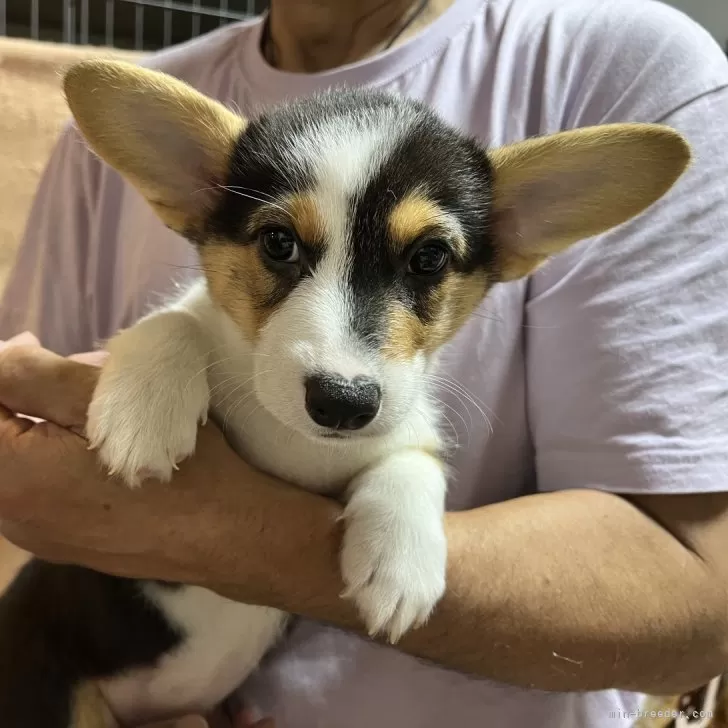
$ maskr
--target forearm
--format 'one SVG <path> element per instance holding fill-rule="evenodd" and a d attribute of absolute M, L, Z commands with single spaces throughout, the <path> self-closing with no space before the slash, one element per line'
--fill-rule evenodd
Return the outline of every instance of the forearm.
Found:
<path fill-rule="evenodd" d="M 574 491 L 523 498 L 445 517 L 448 546 L 448 591 L 428 625 L 405 636 L 398 648 L 446 666 L 505 682 L 557 690 L 584 690 L 618 686 L 662 694 L 693 686 L 725 670 L 728 567 L 728 492 L 685 496 L 644 496 L 636 500 L 644 513 L 624 499 L 602 492 Z M 267 605 L 362 632 L 361 624 L 351 604 L 340 598 L 341 507 L 333 501 L 285 485 L 250 468 L 230 449 L 215 426 L 200 428 L 197 455 L 184 464 L 171 487 L 148 487 L 133 492 L 101 474 L 96 456 L 79 437 L 57 427 L 28 427 L 0 406 L 0 458 L 5 467 L 0 506 L 3 529 L 19 545 L 37 555 L 124 576 L 204 584 L 242 601 Z M 95 378 L 94 370 L 39 349 L 34 353 L 17 346 L 0 357 L 0 400 L 12 409 L 81 430 Z"/>
<path fill-rule="evenodd" d="M 448 591 L 427 626 L 409 633 L 397 648 L 453 669 L 504 682 L 547 690 L 578 691 L 618 687 L 656 693 L 669 693 L 692 687 L 726 669 L 724 589 L 716 585 L 702 561 L 626 500 L 614 495 L 592 491 L 573 491 L 523 498 L 467 512 L 448 514 L 445 522 L 449 542 Z M 291 489 L 278 489 L 270 504 L 270 520 L 261 512 L 262 573 L 253 581 L 262 586 L 260 593 L 251 595 L 250 585 L 236 586 L 234 557 L 225 564 L 230 576 L 219 590 L 232 597 L 251 600 L 356 631 L 364 631 L 352 604 L 338 598 L 343 586 L 339 575 L 340 509 L 336 503 Z M 236 550 L 227 545 L 226 552 L 232 557 Z"/>

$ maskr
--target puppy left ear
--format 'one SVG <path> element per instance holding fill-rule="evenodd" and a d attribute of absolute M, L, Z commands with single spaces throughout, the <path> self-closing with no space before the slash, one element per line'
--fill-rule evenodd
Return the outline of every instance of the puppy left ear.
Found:
<path fill-rule="evenodd" d="M 568 131 L 528 140 L 498 149 L 488 154 L 493 170 L 493 188 L 492 211 L 501 281 L 508 281 L 528 275 L 549 258 L 579 241 L 607 231 L 635 217 L 667 193 L 689 165 L 691 158 L 690 146 L 679 133 L 667 126 L 638 123 L 605 125 Z"/>
<path fill-rule="evenodd" d="M 248 124 L 221 104 L 206 97 L 174 77 L 127 63 L 107 60 L 92 60 L 75 64 L 67 73 L 64 80 L 65 95 L 78 127 L 94 152 L 114 168 L 142 193 L 165 224 L 179 233 L 192 237 L 200 231 L 221 194 L 220 185 L 225 185 L 234 145 Z"/>

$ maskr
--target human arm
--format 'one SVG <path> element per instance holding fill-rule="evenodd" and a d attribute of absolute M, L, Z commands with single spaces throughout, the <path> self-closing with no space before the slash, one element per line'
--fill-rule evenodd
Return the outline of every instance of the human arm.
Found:
<path fill-rule="evenodd" d="M 728 499 L 725 495 L 647 496 L 630 501 L 614 494 L 577 490 L 527 497 L 446 517 L 449 547 L 448 592 L 427 626 L 404 637 L 397 648 L 451 668 L 502 681 L 549 690 L 588 690 L 617 685 L 655 693 L 682 691 L 718 674 L 726 663 L 725 549 Z M 338 558 L 341 536 L 337 503 L 282 484 L 250 468 L 231 451 L 212 424 L 201 429 L 197 454 L 184 464 L 170 487 L 149 487 L 133 493 L 104 477 L 81 437 L 47 424 L 35 426 L 8 417 L 0 425 L 0 458 L 6 464 L 7 486 L 0 490 L 0 511 L 7 536 L 44 558 L 77 563 L 120 575 L 177 580 L 209 586 L 236 600 L 264 604 L 361 632 L 363 628 L 352 605 L 338 597 L 342 586 Z M 67 426 L 78 425 L 75 402 L 89 402 L 95 370 L 88 365 L 62 360 L 47 352 L 20 349 L 0 353 L 0 401 L 6 402 L 12 390 L 16 408 L 43 417 L 47 401 L 68 402 L 68 411 L 54 413 Z"/>

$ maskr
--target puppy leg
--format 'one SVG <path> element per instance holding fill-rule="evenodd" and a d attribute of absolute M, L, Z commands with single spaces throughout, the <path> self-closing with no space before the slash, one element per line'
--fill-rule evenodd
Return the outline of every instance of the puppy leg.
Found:
<path fill-rule="evenodd" d="M 195 447 L 198 424 L 206 420 L 209 403 L 207 368 L 210 351 L 210 342 L 191 305 L 179 305 L 153 313 L 113 338 L 107 346 L 110 356 L 103 369 L 88 412 L 87 434 L 92 447 L 97 448 L 102 462 L 111 472 L 120 475 L 131 487 L 138 486 L 144 477 L 151 476 L 167 482 L 179 462 L 191 455 Z"/>
<path fill-rule="evenodd" d="M 371 634 L 385 633 L 392 643 L 397 642 L 406 631 L 425 622 L 445 590 L 447 547 L 443 523 L 446 480 L 444 467 L 435 457 L 418 450 L 405 450 L 391 455 L 352 481 L 344 514 L 346 525 L 341 558 L 342 575 L 347 588 L 344 595 L 354 600 Z"/>

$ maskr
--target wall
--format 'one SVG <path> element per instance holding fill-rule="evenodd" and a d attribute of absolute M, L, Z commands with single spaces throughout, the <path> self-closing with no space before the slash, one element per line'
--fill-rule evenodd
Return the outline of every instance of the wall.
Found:
<path fill-rule="evenodd" d="M 664 0 L 669 4 L 681 10 L 692 17 L 706 27 L 716 38 L 724 49 L 728 44 L 728 0 Z"/>

